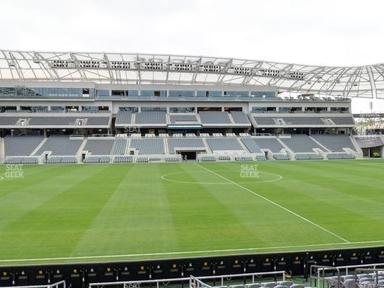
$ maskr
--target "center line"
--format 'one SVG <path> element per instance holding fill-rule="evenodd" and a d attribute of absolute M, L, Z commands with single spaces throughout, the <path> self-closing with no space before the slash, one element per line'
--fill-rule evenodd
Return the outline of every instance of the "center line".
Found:
<path fill-rule="evenodd" d="M 205 167 L 199 164 L 196 164 L 205 170 L 223 179 L 232 184 L 237 186 L 242 189 L 256 196 L 285 211 L 307 222 L 329 234 L 330 234 L 346 243 L 350 243 L 350 241 L 333 232 L 310 220 L 285 207 L 261 195 L 227 178 L 217 173 L 212 170 Z"/>

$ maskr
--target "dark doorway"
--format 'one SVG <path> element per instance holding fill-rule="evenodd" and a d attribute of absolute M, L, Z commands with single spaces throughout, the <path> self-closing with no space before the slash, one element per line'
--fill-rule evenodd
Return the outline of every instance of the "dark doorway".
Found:
<path fill-rule="evenodd" d="M 383 157 L 382 152 L 382 146 L 380 146 L 378 147 L 362 148 L 363 154 L 364 157 L 369 158 L 381 158 Z"/>
<path fill-rule="evenodd" d="M 180 151 L 179 153 L 182 157 L 183 160 L 196 160 L 196 152 L 194 151 Z"/>

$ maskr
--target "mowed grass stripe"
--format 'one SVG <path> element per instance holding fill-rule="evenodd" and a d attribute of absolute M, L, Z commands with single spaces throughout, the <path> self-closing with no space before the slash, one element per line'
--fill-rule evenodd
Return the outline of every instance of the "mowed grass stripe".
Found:
<path fill-rule="evenodd" d="M 190 165 L 184 165 L 180 164 L 179 171 L 183 171 L 183 179 L 197 184 L 193 185 L 182 185 L 175 183 L 163 181 L 165 185 L 172 215 L 179 246 L 179 251 L 201 250 L 207 247 L 213 247 L 217 249 L 233 248 L 252 243 L 258 244 L 263 242 L 254 231 L 235 214 L 232 207 L 228 207 L 219 201 L 213 194 L 213 190 L 223 189 L 223 187 L 219 187 L 212 185 L 206 185 L 202 183 L 212 183 L 215 177 L 206 174 L 204 175 L 196 173 L 198 169 L 194 164 Z"/>
<path fill-rule="evenodd" d="M 271 242 L 277 245 L 293 245 L 297 243 L 308 244 L 334 242 L 334 236 L 324 233 L 319 233 L 319 229 L 299 220 L 296 216 L 287 214 L 286 212 L 277 207 L 272 206 L 264 200 L 249 193 L 244 193 L 243 189 L 234 186 L 226 180 L 206 171 L 197 165 L 195 169 L 191 170 L 196 179 L 195 183 L 192 187 L 200 186 L 203 180 L 209 183 L 226 183 L 226 185 L 207 185 L 207 191 L 213 195 L 217 201 L 226 207 L 242 225 L 247 227 L 247 229 L 235 229 L 225 225 L 226 221 L 221 221 L 227 231 L 227 237 L 219 240 L 228 247 L 237 247 L 269 247 Z M 236 171 L 230 173 L 240 175 L 240 165 L 237 163 L 214 163 L 213 167 L 236 167 Z M 265 185 L 270 185 L 267 183 L 259 183 L 260 186 Z M 271 227 L 279 227 L 279 229 L 271 229 Z M 212 209 L 211 214 L 216 212 Z M 242 238 L 238 239 L 239 235 Z"/>
<path fill-rule="evenodd" d="M 250 189 L 245 187 L 230 179 L 215 172 L 215 171 L 201 165 L 198 165 L 207 171 L 211 172 L 219 177 L 224 179 L 236 186 L 254 195 L 279 208 L 293 215 L 310 224 L 331 235 L 345 243 L 350 243 L 350 241 L 341 236 L 334 232 L 318 224 L 303 216 L 299 214 L 268 198 L 261 195 Z"/>
<path fill-rule="evenodd" d="M 360 171 L 359 167 L 355 168 L 360 174 L 359 178 L 342 167 L 350 167 L 356 161 L 330 161 L 323 165 L 318 163 L 299 163 L 295 162 L 284 165 L 276 165 L 275 169 L 281 173 L 289 173 L 282 182 L 274 183 L 277 189 L 270 189 L 259 193 L 268 193 L 269 196 L 291 207 L 303 215 L 311 215 L 316 222 L 338 232 L 351 241 L 382 239 L 381 224 L 384 217 L 382 188 L 384 184 L 382 177 L 371 175 L 369 171 Z M 371 185 L 364 186 L 363 183 L 370 183 L 376 183 L 375 186 Z M 367 225 L 373 229 L 367 233 Z M 308 205 L 308 203 L 316 203 L 319 205 Z M 344 180 L 349 177 L 350 181 Z M 286 194 L 281 192 L 286 190 Z M 330 166 L 334 163 L 335 167 Z"/>
<path fill-rule="evenodd" d="M 88 169 L 84 166 L 76 167 L 72 165 L 61 167 L 58 165 L 48 167 L 36 166 L 24 167 L 25 174 L 24 178 L 9 180 L 1 183 L 4 184 L 0 190 L 2 191 L 0 199 L 1 212 L 4 216 L 0 218 L 0 230 L 7 226 L 13 226 L 13 222 L 34 210 L 38 208 L 43 204 L 53 198 L 58 194 L 65 190 L 76 186 L 82 179 L 79 174 L 85 177 L 91 177 L 100 167 L 97 170 L 93 169 Z M 29 171 L 35 171 L 32 173 Z"/>
<path fill-rule="evenodd" d="M 384 213 L 380 200 L 383 196 L 382 188 L 384 184 L 382 178 L 378 177 L 374 178 L 377 182 L 377 187 L 361 189 L 355 185 L 352 177 L 350 182 L 341 181 L 337 180 L 344 177 L 346 173 L 340 166 L 344 165 L 349 167 L 356 161 L 329 161 L 319 162 L 311 161 L 305 162 L 291 161 L 289 162 L 278 162 L 260 163 L 261 170 L 271 171 L 284 175 L 284 180 L 267 185 L 251 185 L 247 183 L 243 185 L 252 189 L 257 188 L 258 193 L 278 202 L 302 215 L 309 217 L 319 224 L 343 236 L 351 241 L 366 240 L 379 240 L 383 238 L 380 226 L 384 217 Z M 220 166 L 220 172 L 230 176 L 239 175 L 240 167 L 235 165 Z M 369 172 L 361 174 L 366 176 L 365 182 L 370 181 Z M 367 233 L 367 225 L 374 228 Z M 365 195 L 371 195 L 368 199 L 364 199 Z M 338 165 L 332 169 L 333 163 Z M 314 165 L 316 169 L 309 167 Z"/>
<path fill-rule="evenodd" d="M 294 216 L 287 216 L 287 213 L 276 207 L 272 207 L 263 200 L 254 197 L 238 188 L 234 189 L 233 185 L 222 179 L 205 171 L 198 166 L 187 169 L 190 175 L 186 175 L 181 172 L 178 175 L 180 181 L 190 183 L 190 185 L 183 185 L 198 188 L 204 183 L 218 183 L 227 185 L 213 185 L 207 184 L 207 191 L 213 195 L 217 201 L 221 202 L 243 225 L 246 225 L 247 229 L 231 229 L 229 224 L 227 231 L 233 231 L 234 233 L 227 233 L 227 237 L 220 239 L 223 245 L 244 245 L 240 247 L 253 247 L 257 244 L 260 248 L 269 246 L 271 242 L 276 244 L 287 245 L 298 243 L 323 243 L 330 242 L 335 240 L 333 236 L 323 233 L 319 233 L 318 228 L 312 226 L 307 223 L 303 223 Z M 221 165 L 224 167 L 232 166 L 240 168 L 239 163 L 230 163 L 214 163 L 213 166 L 218 167 Z M 242 235 L 241 239 L 237 241 L 231 240 L 240 235 Z M 211 215 L 215 215 L 216 209 L 211 209 Z M 278 231 L 270 228 L 273 227 L 279 227 Z M 196 233 L 197 240 L 199 238 L 201 233 Z M 210 231 L 215 231 L 212 227 Z M 239 170 L 235 172 L 239 174 Z"/>
<path fill-rule="evenodd" d="M 119 169 L 125 169 L 125 175 L 116 188 L 113 194 L 106 203 L 78 244 L 73 256 L 92 255 L 101 255 L 140 253 L 144 253 L 150 251 L 170 251 L 170 249 L 177 249 L 177 238 L 174 231 L 174 226 L 172 217 L 164 188 L 160 180 L 162 172 L 159 165 L 120 165 Z"/>
<path fill-rule="evenodd" d="M 1 237 L 0 254 L 2 258 L 25 257 L 25 255 L 30 255 L 36 257 L 43 255 L 55 257 L 59 256 L 70 255 L 87 227 L 103 206 L 109 197 L 113 187 L 119 183 L 120 178 L 124 177 L 124 171 L 120 170 L 111 170 L 108 165 L 101 165 L 87 169 L 87 166 L 73 166 L 71 173 L 61 175 L 64 179 L 53 178 L 50 186 L 46 187 L 46 193 L 51 193 L 54 195 L 37 207 L 33 207 L 29 212 L 7 226 L 1 231 Z M 75 185 L 70 185 L 63 189 L 55 185 L 65 183 L 75 183 Z M 82 176 L 75 177 L 76 172 Z"/>

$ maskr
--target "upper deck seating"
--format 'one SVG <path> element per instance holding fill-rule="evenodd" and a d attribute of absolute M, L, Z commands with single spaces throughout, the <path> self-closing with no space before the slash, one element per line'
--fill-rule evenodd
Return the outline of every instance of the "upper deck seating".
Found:
<path fill-rule="evenodd" d="M 253 118 L 258 126 L 267 125 L 276 125 L 276 124 L 272 117 L 260 117 L 254 116 Z"/>
<path fill-rule="evenodd" d="M 13 126 L 17 125 L 17 123 L 19 119 L 19 117 L 7 116 L 6 117 L 2 116 L 0 118 L 0 126 Z"/>
<path fill-rule="evenodd" d="M 299 126 L 306 125 L 326 125 L 326 124 L 322 119 L 322 117 L 309 116 L 307 117 L 297 117 L 291 116 L 293 117 L 282 117 L 286 125 L 301 125 Z"/>
<path fill-rule="evenodd" d="M 318 126 L 347 126 L 354 125 L 354 121 L 352 116 L 335 116 L 327 114 L 323 115 L 319 115 L 318 113 L 311 115 L 306 114 L 290 115 L 275 113 L 259 115 L 253 115 L 256 126 L 299 126 L 303 127 Z"/>
<path fill-rule="evenodd" d="M 251 124 L 247 116 L 244 112 L 237 111 L 233 111 L 230 113 L 235 124 L 243 124 L 247 126 L 250 126 Z"/>
<path fill-rule="evenodd" d="M 132 113 L 128 111 L 119 111 L 117 114 L 115 124 L 117 126 L 123 126 L 132 124 Z"/>
<path fill-rule="evenodd" d="M 337 125 L 354 125 L 355 123 L 355 122 L 352 116 L 348 117 L 331 117 L 331 120 Z"/>
<path fill-rule="evenodd" d="M 377 147 L 384 145 L 384 143 L 380 136 L 359 137 L 355 136 L 355 139 L 360 148 L 364 148 Z"/>
<path fill-rule="evenodd" d="M 106 115 L 105 113 L 99 113 L 102 115 L 97 115 L 97 113 L 92 113 L 92 116 L 88 113 L 85 114 L 81 113 L 45 113 L 15 113 L 11 116 L 7 115 L 0 115 L 0 127 L 3 126 L 6 128 L 7 126 L 16 128 L 20 127 L 43 128 L 53 128 L 58 127 L 58 128 L 83 127 L 90 127 L 105 128 L 109 127 L 110 121 L 110 115 Z"/>
<path fill-rule="evenodd" d="M 171 124 L 189 123 L 198 123 L 197 115 L 191 114 L 170 114 L 169 116 Z"/>
<path fill-rule="evenodd" d="M 31 117 L 27 119 L 29 119 L 28 126 L 50 126 L 48 127 L 55 126 L 65 127 L 82 126 L 87 126 L 108 127 L 109 123 L 110 117 L 84 116 L 80 115 L 76 117 L 72 116 L 58 116 L 36 117 Z"/>
<path fill-rule="evenodd" d="M 203 125 L 212 125 L 210 124 L 219 125 L 232 124 L 227 112 L 213 111 L 201 111 L 203 112 L 199 112 L 199 114 L 201 121 Z"/>
<path fill-rule="evenodd" d="M 151 125 L 158 126 L 160 125 L 165 126 L 166 124 L 166 112 L 154 111 L 152 112 L 142 112 L 136 113 L 135 123 L 137 124 L 146 125 Z"/>
<path fill-rule="evenodd" d="M 86 126 L 109 126 L 110 117 L 87 117 Z"/>

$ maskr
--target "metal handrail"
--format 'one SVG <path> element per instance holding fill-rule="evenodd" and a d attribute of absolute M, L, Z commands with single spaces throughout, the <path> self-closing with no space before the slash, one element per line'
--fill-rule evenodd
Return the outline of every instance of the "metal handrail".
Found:
<path fill-rule="evenodd" d="M 366 268 L 376 269 L 378 267 L 384 267 L 384 263 L 377 263 L 375 264 L 362 264 L 354 265 L 336 266 L 332 266 L 312 265 L 310 268 L 310 279 L 316 279 L 316 286 L 317 288 L 321 288 L 320 285 L 321 281 L 320 280 L 325 277 L 325 272 L 330 271 L 336 271 L 339 278 L 338 284 L 340 282 L 340 278 L 341 274 L 339 274 L 343 271 L 345 271 L 345 275 L 349 275 L 349 271 L 352 269 L 361 268 L 361 269 Z M 314 271 L 316 274 L 315 276 L 313 273 Z M 323 283 L 323 288 L 324 288 L 324 281 Z"/>
<path fill-rule="evenodd" d="M 59 287 L 66 288 L 66 284 L 65 280 L 63 280 L 52 284 L 38 285 L 19 286 L 8 286 L 2 288 L 57 288 Z"/>
<path fill-rule="evenodd" d="M 123 285 L 124 288 L 128 285 L 143 284 L 155 283 L 157 288 L 159 287 L 161 282 L 187 282 L 191 281 L 191 277 L 198 280 L 202 282 L 201 280 L 220 279 L 223 287 L 224 285 L 224 278 L 229 278 L 252 277 L 252 282 L 255 282 L 255 278 L 260 276 L 277 275 L 281 275 L 284 282 L 285 278 L 285 271 L 274 271 L 270 272 L 263 272 L 251 273 L 235 274 L 217 275 L 209 276 L 193 277 L 192 275 L 189 277 L 178 278 L 158 279 L 144 280 L 124 281 L 100 282 L 90 283 L 88 287 L 90 288 L 99 286 L 118 285 Z"/>

